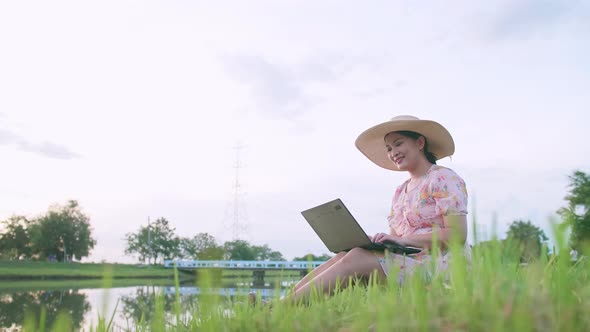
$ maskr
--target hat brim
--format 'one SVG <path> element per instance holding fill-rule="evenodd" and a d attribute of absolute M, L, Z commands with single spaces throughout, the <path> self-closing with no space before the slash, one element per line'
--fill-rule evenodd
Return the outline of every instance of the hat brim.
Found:
<path fill-rule="evenodd" d="M 394 171 L 401 171 L 389 158 L 384 141 L 384 137 L 389 133 L 397 131 L 412 131 L 421 134 L 426 138 L 428 145 L 428 150 L 434 154 L 437 160 L 454 154 L 455 147 L 453 139 L 448 130 L 438 123 L 430 120 L 402 120 L 388 121 L 377 125 L 366 130 L 358 136 L 355 142 L 356 147 L 369 159 L 379 166 Z"/>

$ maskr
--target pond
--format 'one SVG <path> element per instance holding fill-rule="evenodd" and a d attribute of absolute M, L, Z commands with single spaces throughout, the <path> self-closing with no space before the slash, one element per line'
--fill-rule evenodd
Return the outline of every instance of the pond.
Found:
<path fill-rule="evenodd" d="M 143 319 L 149 321 L 156 311 L 158 295 L 163 295 L 161 305 L 166 313 L 171 313 L 174 307 L 176 288 L 173 281 L 160 281 L 158 285 L 135 284 L 105 288 L 98 286 L 76 285 L 77 281 L 68 281 L 52 282 L 44 287 L 42 282 L 17 282 L 13 288 L 3 281 L 0 290 L 0 331 L 16 329 L 24 322 L 26 315 L 31 315 L 38 322 L 43 307 L 46 314 L 46 327 L 51 327 L 60 312 L 65 312 L 70 316 L 75 329 L 83 331 L 97 326 L 98 316 L 106 317 L 107 323 L 113 316 L 114 331 L 133 329 L 134 323 Z M 244 301 L 247 293 L 253 291 L 260 294 L 264 299 L 282 295 L 297 280 L 269 279 L 262 285 L 256 285 L 251 281 L 241 281 L 230 279 L 221 281 L 213 287 L 200 287 L 193 281 L 180 284 L 179 289 L 181 314 L 189 314 L 195 312 L 198 304 L 206 297 L 216 297 L 221 306 L 229 306 L 229 301 L 234 300 Z"/>

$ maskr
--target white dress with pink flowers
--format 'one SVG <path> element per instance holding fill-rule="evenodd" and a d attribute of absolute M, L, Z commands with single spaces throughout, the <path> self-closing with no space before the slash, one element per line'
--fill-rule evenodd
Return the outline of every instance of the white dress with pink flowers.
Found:
<path fill-rule="evenodd" d="M 456 215 L 466 215 L 468 198 L 465 182 L 451 169 L 436 165 L 432 165 L 414 189 L 408 190 L 407 186 L 410 181 L 409 179 L 396 189 L 392 202 L 391 211 L 387 219 L 390 227 L 398 236 L 403 237 L 414 234 L 425 234 L 432 233 L 433 229 L 441 229 L 446 227 L 443 216 Z M 416 254 L 405 256 L 393 254 L 387 254 L 384 258 L 380 258 L 380 262 L 386 274 L 397 265 L 403 272 L 408 272 L 430 260 L 431 256 L 425 250 Z M 436 266 L 437 270 L 445 270 L 451 254 L 444 251 L 437 259 Z M 467 259 L 470 260 L 470 247 L 466 242 L 464 250 Z M 404 273 L 400 273 L 402 279 Z"/>

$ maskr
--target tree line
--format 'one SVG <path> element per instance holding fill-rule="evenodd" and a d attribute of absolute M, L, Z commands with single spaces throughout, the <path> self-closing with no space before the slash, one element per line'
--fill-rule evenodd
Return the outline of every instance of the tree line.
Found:
<path fill-rule="evenodd" d="M 89 218 L 81 209 L 77 201 L 71 200 L 62 205 L 52 205 L 46 213 L 31 219 L 21 215 L 15 215 L 0 223 L 0 259 L 16 260 L 25 259 L 65 261 L 82 259 L 89 256 L 97 241 L 93 237 Z M 137 231 L 125 235 L 125 254 L 134 255 L 142 262 L 155 264 L 165 259 L 179 258 L 205 260 L 285 260 L 282 254 L 266 245 L 254 245 L 245 240 L 234 240 L 220 243 L 209 233 L 198 233 L 191 237 L 178 237 L 169 221 L 162 217 L 145 226 L 140 226 Z M 561 228 L 570 230 L 569 246 L 581 254 L 590 254 L 590 175 L 576 170 L 569 178 L 568 192 L 565 198 L 567 205 L 557 211 L 562 218 Z M 520 255 L 522 261 L 528 261 L 540 256 L 548 238 L 543 231 L 529 220 L 516 220 L 510 225 L 506 239 L 500 242 L 507 253 Z M 308 254 L 293 260 L 328 260 L 330 255 L 317 256 Z"/>
<path fill-rule="evenodd" d="M 254 245 L 245 240 L 239 239 L 227 241 L 222 244 L 212 235 L 205 232 L 199 233 L 191 237 L 181 237 L 175 234 L 175 229 L 167 219 L 162 217 L 147 225 L 140 226 L 136 232 L 128 233 L 125 237 L 126 243 L 125 254 L 136 255 L 139 261 L 154 264 L 167 259 L 217 260 L 233 260 L 284 261 L 285 259 L 281 252 L 271 249 L 267 244 L 261 245 Z M 332 256 L 326 255 L 316 256 L 312 254 L 308 254 L 302 257 L 295 257 L 294 260 L 327 260 Z"/>

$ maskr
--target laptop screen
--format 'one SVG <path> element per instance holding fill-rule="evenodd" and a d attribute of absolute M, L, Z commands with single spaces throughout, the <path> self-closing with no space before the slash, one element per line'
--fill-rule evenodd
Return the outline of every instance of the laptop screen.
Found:
<path fill-rule="evenodd" d="M 367 235 L 340 199 L 336 199 L 302 212 L 303 216 L 326 246 L 331 252 L 336 253 L 349 250 L 355 247 L 360 247 L 368 245 L 372 243 Z"/>

